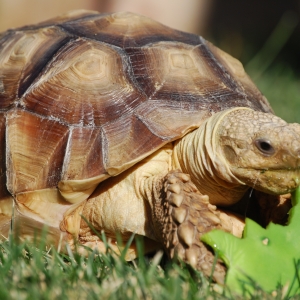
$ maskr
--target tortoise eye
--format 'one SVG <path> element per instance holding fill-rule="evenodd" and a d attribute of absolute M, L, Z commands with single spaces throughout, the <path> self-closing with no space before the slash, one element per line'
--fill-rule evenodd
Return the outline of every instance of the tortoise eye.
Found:
<path fill-rule="evenodd" d="M 255 140 L 255 144 L 259 151 L 263 153 L 265 155 L 270 156 L 274 154 L 275 152 L 275 148 L 274 148 L 269 140 L 260 138 Z"/>

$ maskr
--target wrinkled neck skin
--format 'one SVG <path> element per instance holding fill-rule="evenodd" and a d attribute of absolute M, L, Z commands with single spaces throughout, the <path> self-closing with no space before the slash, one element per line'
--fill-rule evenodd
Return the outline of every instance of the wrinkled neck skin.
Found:
<path fill-rule="evenodd" d="M 179 168 L 185 173 L 189 174 L 193 182 L 201 193 L 208 195 L 212 204 L 223 206 L 231 205 L 239 201 L 245 193 L 249 187 L 243 182 L 233 175 L 220 147 L 220 140 L 218 137 L 219 126 L 225 116 L 234 110 L 242 108 L 236 108 L 224 111 L 215 114 L 206 120 L 199 128 L 188 134 L 176 143 L 174 150 L 174 167 Z"/>

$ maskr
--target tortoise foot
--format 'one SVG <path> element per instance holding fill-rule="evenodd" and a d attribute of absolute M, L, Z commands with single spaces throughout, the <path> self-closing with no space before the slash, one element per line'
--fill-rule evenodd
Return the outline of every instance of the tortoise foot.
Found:
<path fill-rule="evenodd" d="M 164 214 L 163 223 L 162 237 L 165 249 L 171 258 L 176 258 L 189 264 L 193 267 L 201 271 L 207 276 L 211 276 L 214 262 L 214 256 L 210 250 L 200 241 L 200 237 L 205 233 L 215 228 L 222 228 L 220 214 L 216 209 L 216 206 L 210 204 L 208 196 L 200 194 L 196 187 L 191 181 L 189 175 L 176 171 L 172 171 L 166 177 L 164 183 L 164 188 L 165 200 L 162 205 Z M 213 279 L 220 283 L 224 283 L 225 273 L 225 267 L 218 261 L 214 268 L 213 275 Z"/>

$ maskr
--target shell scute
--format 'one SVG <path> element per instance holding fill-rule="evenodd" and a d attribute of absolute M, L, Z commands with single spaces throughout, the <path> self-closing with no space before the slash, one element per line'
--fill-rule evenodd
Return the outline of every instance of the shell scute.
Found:
<path fill-rule="evenodd" d="M 240 61 L 239 61 L 207 41 L 206 42 L 207 46 L 214 57 L 215 61 L 219 61 L 219 65 L 226 69 L 229 75 L 229 78 L 234 78 L 235 81 L 239 83 L 240 87 L 245 95 L 244 99 L 239 101 L 233 102 L 233 106 L 247 106 L 252 108 L 256 110 L 273 113 L 272 109 L 266 98 L 262 95 L 255 85 L 246 73 Z M 229 102 L 227 105 L 231 103 L 229 98 Z"/>
<path fill-rule="evenodd" d="M 77 10 L 70 11 L 58 16 L 39 23 L 30 25 L 23 26 L 15 29 L 17 31 L 25 31 L 36 30 L 42 28 L 48 27 L 57 26 L 66 22 L 74 21 L 77 20 L 81 21 L 85 19 L 93 18 L 94 15 L 98 15 L 100 14 L 96 11 L 88 10 L 79 10 L 81 9 Z"/>
<path fill-rule="evenodd" d="M 67 124 L 89 126 L 100 126 L 132 111 L 137 105 L 146 100 L 145 96 L 131 81 L 128 72 L 125 58 L 123 53 L 105 44 L 80 38 L 75 41 L 71 41 L 62 48 L 52 61 L 29 89 L 21 100 L 22 107 L 30 111 L 46 116 L 57 118 Z"/>
<path fill-rule="evenodd" d="M 113 122 L 104 125 L 103 128 L 104 149 L 105 157 L 104 155 L 105 167 L 109 175 L 115 175 L 130 167 L 166 143 L 162 138 L 151 132 L 147 126 L 135 115 L 131 114 L 132 115 L 126 115 Z"/>
<path fill-rule="evenodd" d="M 8 160 L 7 164 L 8 174 L 7 183 L 8 189 L 13 195 L 20 192 L 31 191 L 56 186 L 60 180 L 69 130 L 68 126 L 62 124 L 54 120 L 50 120 L 23 110 L 17 109 L 8 111 L 6 123 L 7 128 L 6 133 L 7 152 Z"/>
<path fill-rule="evenodd" d="M 102 132 L 101 128 L 95 127 L 94 128 L 88 127 L 72 127 L 71 130 L 67 150 L 65 156 L 64 166 L 62 180 L 78 180 L 97 176 L 106 172 L 104 166 L 103 162 L 102 143 Z"/>
<path fill-rule="evenodd" d="M 98 40 L 106 43 L 120 47 L 125 49 L 129 47 L 140 47 L 147 44 L 162 41 L 175 41 L 195 45 L 199 44 L 199 37 L 195 35 L 181 32 L 170 28 L 148 18 L 135 14 L 127 12 L 121 12 L 108 15 L 106 14 L 100 14 L 87 19 L 77 20 L 63 23 L 60 26 L 72 34 Z"/>
<path fill-rule="evenodd" d="M 25 32 L 16 32 L 0 46 L 0 109 L 6 109 L 12 106 L 15 101 L 22 95 L 34 79 L 41 71 L 50 58 L 70 37 L 57 28 L 48 27 L 35 31 Z"/>
<path fill-rule="evenodd" d="M 136 109 L 135 113 L 138 118 L 148 127 L 150 131 L 159 137 L 163 140 L 168 142 L 173 140 L 177 138 L 178 136 L 182 136 L 188 132 L 198 127 L 204 119 L 208 117 L 211 114 L 209 112 L 203 109 L 196 109 L 185 107 L 184 113 L 182 108 L 178 102 L 171 101 L 167 102 L 161 101 L 151 101 L 150 107 L 147 102 L 141 105 Z M 176 121 L 180 118 L 180 122 Z"/>
<path fill-rule="evenodd" d="M 133 71 L 137 81 L 145 92 L 149 100 L 172 101 L 195 103 L 195 109 L 199 109 L 199 105 L 205 104 L 207 107 L 201 106 L 205 109 L 211 109 L 214 111 L 218 111 L 220 107 L 218 103 L 222 101 L 230 101 L 232 103 L 237 99 L 240 103 L 245 102 L 246 96 L 242 88 L 219 63 L 209 52 L 204 43 L 198 46 L 193 46 L 180 43 L 170 42 L 159 42 L 139 48 L 130 48 L 126 50 L 129 54 L 130 59 Z"/>

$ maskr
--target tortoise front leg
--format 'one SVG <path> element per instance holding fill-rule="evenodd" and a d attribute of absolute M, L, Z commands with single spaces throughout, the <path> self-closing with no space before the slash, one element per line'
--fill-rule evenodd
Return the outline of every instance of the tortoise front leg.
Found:
<path fill-rule="evenodd" d="M 156 187 L 154 210 L 154 225 L 157 236 L 163 244 L 166 251 L 171 258 L 178 258 L 189 264 L 195 268 L 202 271 L 206 276 L 211 276 L 214 260 L 214 256 L 210 250 L 200 241 L 201 236 L 205 233 L 215 228 L 232 231 L 230 220 L 225 214 L 218 211 L 215 206 L 210 204 L 208 196 L 200 194 L 196 187 L 191 181 L 189 175 L 176 171 L 171 171 Z M 214 268 L 213 279 L 220 283 L 224 282 L 226 268 L 218 261 Z M 158 191 L 159 186 L 163 187 Z"/>

